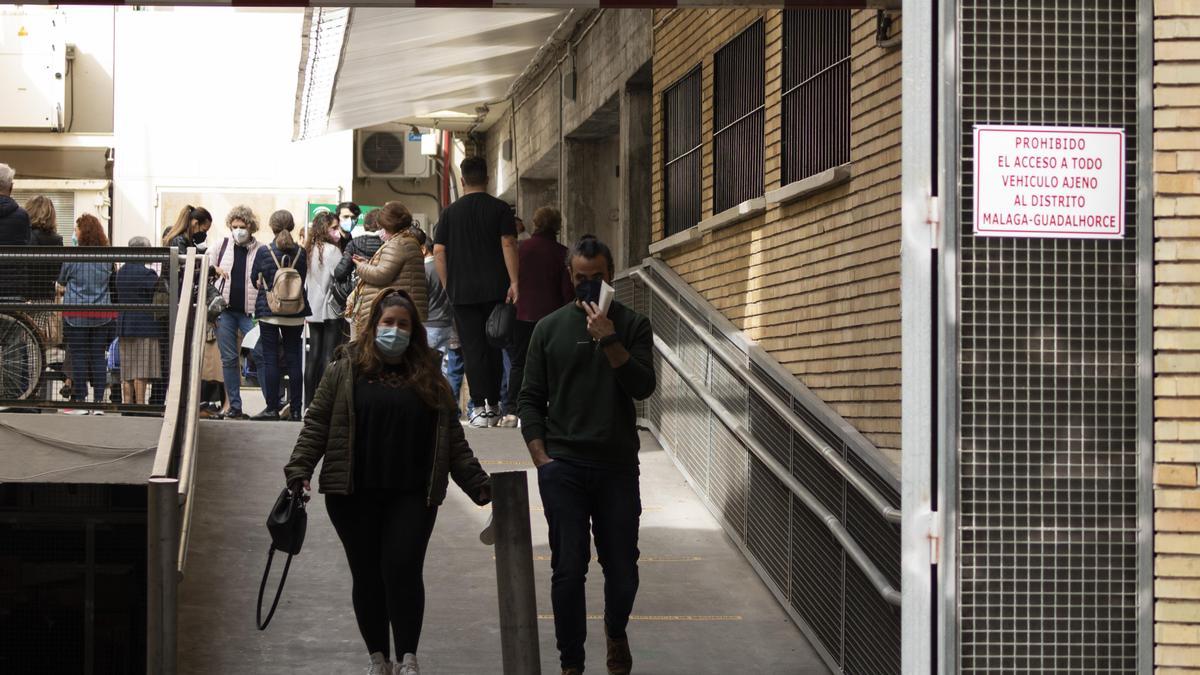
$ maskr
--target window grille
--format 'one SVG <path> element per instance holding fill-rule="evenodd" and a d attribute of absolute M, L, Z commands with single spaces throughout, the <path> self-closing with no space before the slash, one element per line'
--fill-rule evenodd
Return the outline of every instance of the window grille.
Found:
<path fill-rule="evenodd" d="M 71 191 L 36 191 L 14 190 L 11 196 L 17 203 L 23 207 L 33 198 L 40 195 L 48 198 L 55 207 L 56 225 L 57 233 L 63 237 L 64 241 L 69 242 L 74 233 L 75 223 L 75 193 Z"/>
<path fill-rule="evenodd" d="M 696 225 L 701 219 L 700 169 L 701 165 L 701 69 L 698 67 L 664 92 L 663 96 L 665 127 L 664 131 L 665 231 L 664 236 L 669 236 Z"/>
<path fill-rule="evenodd" d="M 715 53 L 714 60 L 714 133 L 713 138 L 714 182 L 714 212 L 718 213 L 763 194 L 764 86 L 765 77 L 764 48 L 764 24 L 760 19 Z"/>
<path fill-rule="evenodd" d="M 849 162 L 850 156 L 850 14 L 849 10 L 800 9 L 784 11 L 783 73 L 782 178 L 785 185 Z"/>

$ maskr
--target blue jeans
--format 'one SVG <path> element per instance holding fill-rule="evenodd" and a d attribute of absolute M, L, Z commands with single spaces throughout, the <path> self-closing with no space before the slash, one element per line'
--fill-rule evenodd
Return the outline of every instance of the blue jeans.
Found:
<path fill-rule="evenodd" d="M 112 322 L 89 326 L 73 326 L 64 322 L 63 334 L 70 354 L 72 385 L 71 401 L 76 402 L 85 402 L 87 397 L 87 386 L 90 382 L 93 393 L 93 402 L 99 403 L 104 401 L 104 393 L 107 387 L 107 366 L 105 352 L 112 340 L 115 326 Z"/>
<path fill-rule="evenodd" d="M 597 555 L 604 577 L 604 619 L 608 636 L 615 638 L 624 637 L 639 584 L 638 563 L 638 534 L 641 509 L 638 467 L 594 467 L 559 459 L 537 468 L 538 483 L 548 524 L 552 566 L 551 595 L 557 644 L 563 669 L 584 666 L 587 617 L 585 583 L 591 555 L 591 540 L 594 532 Z"/>
<path fill-rule="evenodd" d="M 224 385 L 228 397 L 230 410 L 242 411 L 242 401 L 240 395 L 241 376 L 239 355 L 242 337 L 253 328 L 253 320 L 248 314 L 226 310 L 220 313 L 217 319 L 217 339 L 221 360 Z"/>
<path fill-rule="evenodd" d="M 279 356 L 281 345 L 289 379 L 288 393 L 292 417 L 298 417 L 303 408 L 302 340 L 303 326 L 283 326 L 260 322 L 260 343 L 263 349 L 263 361 L 260 368 L 259 379 L 268 410 L 279 411 L 282 407 L 280 390 L 282 375 L 279 366 Z"/>
<path fill-rule="evenodd" d="M 461 349 L 455 350 L 448 349 L 443 365 L 445 374 L 450 383 L 451 388 L 456 404 L 456 411 L 461 416 L 461 412 L 457 407 L 457 403 L 460 399 L 460 395 L 463 381 L 465 376 L 465 361 Z M 468 401 L 469 409 L 472 404 Z"/>
<path fill-rule="evenodd" d="M 426 326 L 427 338 L 429 347 L 441 353 L 443 357 L 442 367 L 444 374 L 446 369 L 446 357 L 449 351 L 449 344 L 452 331 L 452 327 L 442 327 Z"/>

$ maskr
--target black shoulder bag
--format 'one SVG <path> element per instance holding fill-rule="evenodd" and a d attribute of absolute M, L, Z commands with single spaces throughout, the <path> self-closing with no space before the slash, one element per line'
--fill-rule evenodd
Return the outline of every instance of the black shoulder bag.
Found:
<path fill-rule="evenodd" d="M 300 552 L 306 532 L 307 517 L 302 490 L 297 485 L 294 495 L 289 489 L 284 488 L 275 502 L 266 522 L 272 541 L 258 596 L 256 615 L 256 622 L 259 630 L 265 630 L 275 613 L 290 566 L 293 557 Z M 273 555 L 276 550 L 282 551 L 288 555 L 274 599 L 265 621 L 261 613 L 267 580 L 272 566 Z"/>

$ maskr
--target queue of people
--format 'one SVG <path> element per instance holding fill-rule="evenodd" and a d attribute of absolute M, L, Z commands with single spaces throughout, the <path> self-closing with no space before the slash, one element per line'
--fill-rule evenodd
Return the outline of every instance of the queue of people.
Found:
<path fill-rule="evenodd" d="M 230 234 L 214 246 L 206 241 L 213 217 L 205 208 L 188 206 L 161 242 L 176 249 L 204 248 L 224 304 L 213 330 L 220 353 L 227 419 L 244 419 L 240 356 L 244 336 L 257 329 L 262 353 L 257 369 L 266 407 L 252 419 L 304 421 L 283 478 L 294 495 L 306 494 L 318 464 L 327 511 L 345 552 L 353 583 L 351 602 L 367 653 L 369 674 L 415 675 L 425 603 L 423 562 L 451 478 L 479 506 L 491 500 L 491 480 L 475 457 L 460 422 L 459 389 L 465 371 L 472 406 L 466 423 L 476 429 L 517 425 L 536 470 L 552 551 L 551 599 L 562 675 L 584 673 L 587 624 L 585 581 L 594 540 L 604 576 L 604 623 L 607 672 L 622 675 L 633 669 L 628 624 L 638 589 L 638 534 L 641 510 L 635 401 L 650 397 L 656 386 L 650 321 L 617 301 L 601 308 L 601 288 L 613 282 L 614 256 L 602 241 L 585 235 L 570 249 L 557 241 L 563 218 L 554 207 L 540 208 L 532 217 L 532 235 L 518 244 L 519 220 L 509 205 L 487 193 L 487 162 L 473 156 L 461 164 L 463 196 L 443 210 L 431 234 L 413 227 L 412 213 L 400 202 L 389 201 L 358 225 L 360 207 L 345 201 L 331 214 L 320 214 L 297 242 L 293 214 L 278 210 L 267 220 L 273 239 L 260 244 L 258 218 L 248 207 L 233 208 L 225 218 Z M 129 401 L 146 400 L 148 382 L 160 379 L 162 352 L 148 312 L 69 312 L 64 327 L 71 353 L 73 401 L 103 380 L 104 354 L 91 346 L 116 338 Z M 81 262 L 64 264 L 55 277 L 67 303 L 108 305 L 112 264 Z M 155 270 L 129 263 L 115 273 L 115 301 L 142 304 L 162 285 Z M 505 303 L 515 305 L 516 319 L 505 347 L 488 334 L 489 316 Z M 78 246 L 108 245 L 95 217 L 82 216 L 75 229 Z M 15 213 L 4 200 L 4 172 L 0 166 L 0 240 Z M 310 334 L 307 362 L 303 361 L 303 332 Z M 287 414 L 281 386 L 287 373 Z M 148 245 L 140 236 L 130 246 Z"/>

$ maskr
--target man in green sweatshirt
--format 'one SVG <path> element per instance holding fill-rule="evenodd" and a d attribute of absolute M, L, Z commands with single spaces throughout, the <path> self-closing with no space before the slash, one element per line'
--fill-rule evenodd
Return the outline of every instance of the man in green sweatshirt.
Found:
<path fill-rule="evenodd" d="M 557 643 L 563 675 L 580 675 L 585 667 L 586 612 L 585 579 L 591 555 L 591 532 L 605 577 L 605 621 L 608 672 L 612 674 L 630 673 L 632 662 L 626 630 L 638 586 L 638 531 L 641 508 L 637 452 L 639 448 L 634 401 L 648 398 L 656 388 L 650 320 L 615 301 L 603 312 L 598 305 L 601 285 L 612 281 L 613 261 L 609 247 L 587 234 L 571 250 L 567 259 L 578 299 L 542 319 L 534 329 L 527 352 L 523 386 L 518 401 L 522 432 L 537 470 L 552 554 L 552 595 Z"/>

